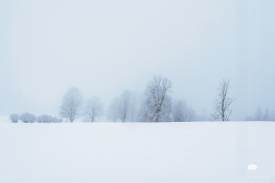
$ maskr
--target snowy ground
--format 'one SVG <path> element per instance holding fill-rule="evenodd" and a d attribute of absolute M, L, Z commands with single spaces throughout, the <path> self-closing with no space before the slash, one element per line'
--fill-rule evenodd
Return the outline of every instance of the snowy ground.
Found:
<path fill-rule="evenodd" d="M 211 183 L 232 182 L 275 182 L 275 123 L 253 122 L 199 122 L 195 123 L 86 123 L 34 124 L 22 124 L 0 123 L 0 183 L 131 183 L 181 183 L 185 182 L 192 183 L 207 182 Z M 247 170 L 247 166 L 252 163 L 257 165 L 258 169 L 254 171 Z M 249 180 L 249 176 L 255 177 Z"/>

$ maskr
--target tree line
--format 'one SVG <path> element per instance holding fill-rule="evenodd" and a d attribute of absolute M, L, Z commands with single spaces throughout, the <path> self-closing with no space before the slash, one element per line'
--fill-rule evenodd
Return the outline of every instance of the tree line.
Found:
<path fill-rule="evenodd" d="M 194 121 L 199 119 L 198 116 L 193 108 L 188 106 L 184 100 L 172 100 L 171 93 L 172 84 L 170 80 L 160 75 L 158 76 L 154 76 L 147 84 L 143 95 L 139 95 L 136 93 L 126 89 L 121 95 L 114 98 L 110 104 L 106 113 L 106 119 L 114 122 L 119 121 L 124 122 L 128 121 L 145 122 L 179 122 Z M 72 86 L 65 94 L 62 100 L 59 113 L 60 118 L 54 117 L 47 115 L 41 115 L 37 117 L 28 113 L 24 113 L 20 115 L 12 114 L 10 118 L 12 122 L 17 122 L 19 119 L 23 122 L 41 122 L 45 123 L 50 122 L 62 122 L 64 117 L 65 121 L 73 122 L 78 118 L 82 118 L 82 121 L 87 122 L 93 122 L 101 120 L 105 113 L 100 98 L 95 96 L 86 100 L 85 101 L 78 88 Z M 217 96 L 213 104 L 213 111 L 209 120 L 229 121 L 233 113 L 233 109 L 232 104 L 237 100 L 229 95 L 230 83 L 228 79 L 223 79 L 220 83 Z"/>
<path fill-rule="evenodd" d="M 148 82 L 143 96 L 139 97 L 133 92 L 126 90 L 118 97 L 114 98 L 109 107 L 107 113 L 107 119 L 114 122 L 119 121 L 124 122 L 128 121 L 149 122 L 183 122 L 196 120 L 197 115 L 195 111 L 192 107 L 188 107 L 184 100 L 172 100 L 171 93 L 172 84 L 170 80 L 160 75 L 159 76 L 155 76 Z M 71 123 L 77 118 L 82 116 L 85 120 L 83 121 L 89 121 L 93 122 L 100 119 L 103 114 L 103 107 L 98 96 L 87 100 L 83 108 L 83 98 L 79 90 L 75 87 L 70 89 L 64 96 L 60 110 L 60 116 L 68 119 Z M 222 80 L 220 84 L 219 93 L 214 105 L 214 111 L 211 117 L 211 120 L 229 121 L 233 111 L 231 107 L 232 103 L 236 100 L 234 98 L 230 98 L 228 94 L 229 90 L 229 80 Z"/>
<path fill-rule="evenodd" d="M 36 122 L 41 123 L 54 123 L 63 122 L 63 119 L 55 117 L 53 117 L 49 115 L 41 115 L 36 117 L 36 116 L 30 113 L 29 113 L 25 112 L 27 113 L 23 113 L 20 115 L 16 114 L 12 114 L 10 115 L 10 119 L 12 123 L 17 123 L 19 120 L 23 122 L 24 123 L 32 123 Z"/>

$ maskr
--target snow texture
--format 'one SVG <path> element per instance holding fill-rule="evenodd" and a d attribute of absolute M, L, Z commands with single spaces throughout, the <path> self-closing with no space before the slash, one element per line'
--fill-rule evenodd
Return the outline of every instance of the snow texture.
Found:
<path fill-rule="evenodd" d="M 0 183 L 116 183 L 180 183 L 185 182 L 192 183 L 207 182 L 211 183 L 230 182 L 274 182 L 275 170 L 275 147 L 274 143 L 275 135 L 275 123 L 253 122 L 212 122 L 170 123 L 52 123 L 46 124 L 0 123 Z M 258 168 L 252 172 L 246 168 L 254 163 Z M 259 180 L 252 180 L 257 176 L 263 177 Z"/>

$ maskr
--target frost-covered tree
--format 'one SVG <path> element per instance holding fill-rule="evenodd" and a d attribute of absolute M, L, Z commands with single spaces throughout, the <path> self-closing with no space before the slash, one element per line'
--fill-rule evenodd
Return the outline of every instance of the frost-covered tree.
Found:
<path fill-rule="evenodd" d="M 117 96 L 116 98 L 114 98 L 109 107 L 107 113 L 107 119 L 112 121 L 115 122 L 119 119 L 118 111 L 119 99 Z"/>
<path fill-rule="evenodd" d="M 99 97 L 94 97 L 92 98 L 87 100 L 84 107 L 83 114 L 85 118 L 85 121 L 88 121 L 93 122 L 101 118 L 103 114 L 103 106 L 101 102 Z"/>
<path fill-rule="evenodd" d="M 125 90 L 119 97 L 115 97 L 111 103 L 108 109 L 107 114 L 107 119 L 112 121 L 114 122 L 118 120 L 122 121 L 120 122 L 133 121 L 137 121 L 138 119 L 138 112 L 140 101 L 139 102 L 140 97 L 138 93 L 127 90 Z"/>
<path fill-rule="evenodd" d="M 119 99 L 117 113 L 118 111 L 118 117 L 122 122 L 126 122 L 126 120 L 128 120 L 130 116 L 131 108 L 132 107 L 131 104 L 131 92 L 129 90 L 125 90 L 127 91 L 124 91 L 121 95 Z"/>
<path fill-rule="evenodd" d="M 230 84 L 229 80 L 227 80 L 223 79 L 220 83 L 219 92 L 217 97 L 214 103 L 214 112 L 212 115 L 212 120 L 216 120 L 229 121 L 232 114 L 233 110 L 231 107 L 232 103 L 236 100 L 234 99 L 229 97 L 228 95 Z"/>
<path fill-rule="evenodd" d="M 79 117 L 81 113 L 81 109 L 83 100 L 83 98 L 78 88 L 74 87 L 71 87 L 66 93 L 63 98 L 62 104 L 60 108 L 60 112 L 59 114 L 61 117 L 69 119 L 70 122 L 72 122 L 77 118 Z"/>
<path fill-rule="evenodd" d="M 25 123 L 33 123 L 37 120 L 36 119 L 35 115 L 28 113 L 22 113 L 20 116 L 20 120 Z"/>
<path fill-rule="evenodd" d="M 19 115 L 17 114 L 11 114 L 10 117 L 11 122 L 13 123 L 17 123 L 19 119 Z"/>
<path fill-rule="evenodd" d="M 36 121 L 39 123 L 48 123 L 52 122 L 52 117 L 48 115 L 39 115 L 41 116 L 37 116 Z"/>
<path fill-rule="evenodd" d="M 193 121 L 195 118 L 196 114 L 195 110 L 191 107 L 188 107 L 185 101 L 179 100 L 180 101 L 176 101 L 173 103 L 172 112 L 173 121 L 176 122 L 180 122 Z"/>
<path fill-rule="evenodd" d="M 164 77 L 160 75 L 158 76 L 154 76 L 152 80 L 148 82 L 145 92 L 145 98 L 142 104 L 141 109 L 141 121 L 157 122 L 164 121 L 170 121 L 171 119 L 171 98 L 169 95 L 172 86 L 171 81 Z"/>

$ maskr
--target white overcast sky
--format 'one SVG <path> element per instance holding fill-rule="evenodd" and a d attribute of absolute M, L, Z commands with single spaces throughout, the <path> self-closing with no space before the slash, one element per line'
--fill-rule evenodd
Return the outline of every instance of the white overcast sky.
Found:
<path fill-rule="evenodd" d="M 143 92 L 148 81 L 155 75 L 163 75 L 172 81 L 172 98 L 183 99 L 199 113 L 211 113 L 213 102 L 217 93 L 217 89 L 222 78 L 229 78 L 231 82 L 231 94 L 236 98 L 234 115 L 233 119 L 242 119 L 249 115 L 253 115 L 258 106 L 274 111 L 275 93 L 275 59 L 275 19 L 275 0 L 187 0 L 175 1 L 145 0 L 133 1 L 119 0 L 115 1 L 107 0 L 94 1 L 88 0 L 49 0 L 45 1 L 29 0 L 22 1 L 0 1 L 0 115 L 7 115 L 11 113 L 31 112 L 37 115 L 45 113 L 53 115 L 58 115 L 63 95 L 70 87 L 77 86 L 85 97 L 99 96 L 107 109 L 111 100 L 126 89 Z"/>

